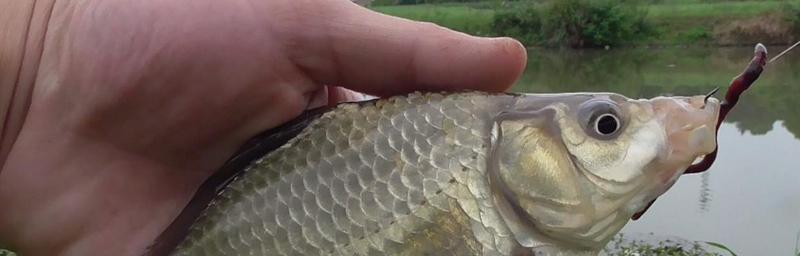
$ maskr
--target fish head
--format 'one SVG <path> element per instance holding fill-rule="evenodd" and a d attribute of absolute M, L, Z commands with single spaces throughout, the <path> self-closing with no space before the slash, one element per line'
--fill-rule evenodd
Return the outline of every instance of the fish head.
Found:
<path fill-rule="evenodd" d="M 660 97 L 651 99 L 633 100 L 617 94 L 565 94 L 524 96 L 508 111 L 498 116 L 493 131 L 489 168 L 492 187 L 501 213 L 520 244 L 531 247 L 544 243 L 554 243 L 572 247 L 601 248 L 627 223 L 632 215 L 646 207 L 649 202 L 665 192 L 692 162 L 716 149 L 715 129 L 720 105 L 718 100 L 702 96 L 688 97 Z"/>

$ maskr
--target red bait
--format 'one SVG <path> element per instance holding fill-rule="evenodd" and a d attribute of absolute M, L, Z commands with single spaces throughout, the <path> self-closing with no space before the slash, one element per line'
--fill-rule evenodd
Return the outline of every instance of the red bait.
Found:
<path fill-rule="evenodd" d="M 734 78 L 729 87 L 723 101 L 720 105 L 720 111 L 718 121 L 716 127 L 717 134 L 720 127 L 725 118 L 730 111 L 738 102 L 740 95 L 750 87 L 759 77 L 767 63 L 767 50 L 765 46 L 761 44 L 757 44 L 755 48 L 754 56 L 750 63 L 741 74 Z M 703 157 L 702 161 L 688 167 L 684 174 L 689 174 L 703 172 L 709 169 L 717 158 L 718 146 L 713 152 Z M 641 211 L 632 216 L 633 221 L 639 219 L 652 205 L 655 201 L 655 198 Z M 710 96 L 717 90 L 713 90 L 708 96 Z"/>

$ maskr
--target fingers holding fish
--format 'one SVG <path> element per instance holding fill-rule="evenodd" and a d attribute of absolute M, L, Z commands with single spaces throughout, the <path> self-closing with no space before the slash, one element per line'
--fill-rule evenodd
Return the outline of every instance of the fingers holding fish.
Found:
<path fill-rule="evenodd" d="M 367 100 L 376 98 L 372 96 L 341 87 L 326 85 L 321 87 L 313 93 L 308 102 L 306 110 L 309 110 L 327 106 L 334 106 L 337 104 L 345 102 L 355 102 Z"/>

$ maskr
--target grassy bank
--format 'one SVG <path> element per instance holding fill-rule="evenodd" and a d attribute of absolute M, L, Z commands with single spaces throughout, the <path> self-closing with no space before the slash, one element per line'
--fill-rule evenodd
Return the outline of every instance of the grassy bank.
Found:
<path fill-rule="evenodd" d="M 653 33 L 643 40 L 636 41 L 634 45 L 750 45 L 756 42 L 764 42 L 770 44 L 785 44 L 800 39 L 800 21 L 800 0 L 774 1 L 730 1 L 674 0 L 663 0 L 650 4 L 641 4 L 637 6 L 646 14 L 645 19 L 653 28 Z M 415 20 L 433 22 L 449 28 L 476 35 L 484 35 L 505 36 L 504 32 L 495 29 L 495 17 L 499 14 L 532 6 L 540 6 L 536 2 L 524 1 L 505 2 L 495 1 L 487 2 L 428 4 L 392 6 L 375 6 L 371 8 L 383 13 Z"/>
<path fill-rule="evenodd" d="M 496 9 L 482 8 L 478 8 L 469 5 L 457 4 L 426 5 L 408 5 L 390 6 L 372 7 L 378 11 L 387 14 L 419 21 L 424 21 L 433 22 L 452 29 L 476 35 L 489 35 L 492 30 L 492 24 Z"/>

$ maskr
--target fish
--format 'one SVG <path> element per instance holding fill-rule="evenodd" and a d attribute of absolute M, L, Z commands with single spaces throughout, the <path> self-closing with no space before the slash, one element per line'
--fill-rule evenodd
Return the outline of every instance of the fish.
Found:
<path fill-rule="evenodd" d="M 211 192 L 200 194 L 162 235 L 150 255 L 306 255 L 597 255 L 634 215 L 667 190 L 692 163 L 716 149 L 716 126 L 719 116 L 720 101 L 703 95 L 631 99 L 615 93 L 579 93 L 529 94 L 470 92 L 447 93 L 418 93 L 339 105 L 310 112 L 283 126 L 266 132 L 252 141 L 202 187 Z"/>

